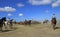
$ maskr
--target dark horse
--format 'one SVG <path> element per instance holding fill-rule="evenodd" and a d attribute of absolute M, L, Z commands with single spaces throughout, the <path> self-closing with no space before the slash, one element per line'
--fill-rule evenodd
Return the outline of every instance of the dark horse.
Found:
<path fill-rule="evenodd" d="M 29 25 L 30 27 L 31 24 L 31 20 L 26 21 L 28 20 L 26 20 L 24 21 L 25 25 Z"/>
<path fill-rule="evenodd" d="M 42 24 L 47 23 L 48 23 L 48 20 L 46 20 L 42 22 L 44 23 Z"/>
<path fill-rule="evenodd" d="M 10 27 L 12 30 L 13 26 L 12 28 L 13 24 L 13 19 L 11 19 L 10 22 Z"/>
<path fill-rule="evenodd" d="M 4 22 L 6 21 L 6 17 L 4 17 L 0 19 L 0 25 L 1 31 L 4 24 L 5 26 Z"/>
<path fill-rule="evenodd" d="M 53 19 L 52 17 L 51 23 L 54 30 L 57 22 L 56 19 L 56 18 L 55 16 Z"/>

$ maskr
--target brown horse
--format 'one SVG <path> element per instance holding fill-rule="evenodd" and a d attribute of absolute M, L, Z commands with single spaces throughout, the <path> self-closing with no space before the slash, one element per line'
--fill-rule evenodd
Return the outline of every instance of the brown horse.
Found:
<path fill-rule="evenodd" d="M 27 25 L 31 26 L 29 25 L 31 25 L 31 20 L 27 20 L 29 21 L 25 20 L 24 24 Z"/>
<path fill-rule="evenodd" d="M 57 22 L 55 16 L 54 19 L 53 17 L 51 21 L 52 27 L 54 30 Z"/>
<path fill-rule="evenodd" d="M 31 26 L 31 20 L 28 21 L 29 26 Z"/>
<path fill-rule="evenodd" d="M 48 23 L 48 20 L 44 20 L 46 21 L 43 21 L 43 24 Z"/>

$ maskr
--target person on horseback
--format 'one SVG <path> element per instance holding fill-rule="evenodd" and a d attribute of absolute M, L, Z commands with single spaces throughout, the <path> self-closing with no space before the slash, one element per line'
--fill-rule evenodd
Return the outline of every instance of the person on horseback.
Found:
<path fill-rule="evenodd" d="M 53 16 L 51 22 L 53 28 L 55 31 L 55 27 L 57 22 L 55 14 L 53 14 Z"/>

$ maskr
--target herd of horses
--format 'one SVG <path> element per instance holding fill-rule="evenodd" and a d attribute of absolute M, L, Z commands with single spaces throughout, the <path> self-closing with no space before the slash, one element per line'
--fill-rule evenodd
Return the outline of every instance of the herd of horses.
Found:
<path fill-rule="evenodd" d="M 56 26 L 55 28 L 57 22 L 56 17 L 53 17 L 51 20 L 51 25 L 53 30 L 55 30 Z M 32 22 L 32 20 L 28 20 L 28 22 L 26 19 L 23 23 L 24 25 L 28 25 L 31 26 Z M 50 21 L 46 20 L 42 22 L 44 23 L 42 24 L 48 23 Z"/>
<path fill-rule="evenodd" d="M 6 20 L 6 17 L 4 17 L 0 19 L 0 30 L 3 31 L 2 27 L 3 28 L 4 25 L 5 29 L 7 29 L 7 25 L 9 25 L 9 26 L 12 30 L 13 23 L 13 19 L 9 20 Z"/>
<path fill-rule="evenodd" d="M 1 28 L 1 31 L 4 24 L 5 28 L 8 28 L 5 26 L 9 25 L 9 26 L 12 30 L 13 22 L 12 23 L 13 19 L 12 19 L 8 21 L 7 22 L 6 17 L 4 17 L 0 19 L 0 30 Z M 57 22 L 55 16 L 53 19 L 52 17 L 51 24 L 53 29 L 55 29 L 55 27 Z M 27 25 L 31 26 L 31 20 L 28 21 L 26 20 L 25 19 L 24 24 Z M 49 21 L 47 20 L 42 23 L 47 23 Z"/>

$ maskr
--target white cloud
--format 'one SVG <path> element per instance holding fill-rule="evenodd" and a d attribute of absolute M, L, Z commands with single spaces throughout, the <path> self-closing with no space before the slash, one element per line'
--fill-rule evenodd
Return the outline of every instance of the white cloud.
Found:
<path fill-rule="evenodd" d="M 30 3 L 33 5 L 44 5 L 49 4 L 53 1 L 49 0 L 29 0 L 29 4 Z"/>
<path fill-rule="evenodd" d="M 19 16 L 23 16 L 22 12 L 21 14 L 20 12 Z"/>
<path fill-rule="evenodd" d="M 23 7 L 24 5 L 25 4 L 20 3 L 16 5 L 19 7 Z"/>
<path fill-rule="evenodd" d="M 4 8 L 0 8 L 0 12 L 12 12 L 16 11 L 16 9 L 11 7 L 2 7 Z"/>
<path fill-rule="evenodd" d="M 13 15 L 9 13 L 8 16 L 12 16 Z"/>
<path fill-rule="evenodd" d="M 52 7 L 54 8 L 55 7 L 59 7 L 60 5 L 60 0 L 55 1 L 53 4 L 52 2 Z"/>
<path fill-rule="evenodd" d="M 51 4 L 52 7 L 59 7 L 60 5 L 60 0 L 29 0 L 29 2 L 30 4 L 38 6 L 39 5 L 47 5 Z"/>
<path fill-rule="evenodd" d="M 45 10 L 46 13 L 49 13 L 49 10 Z"/>

